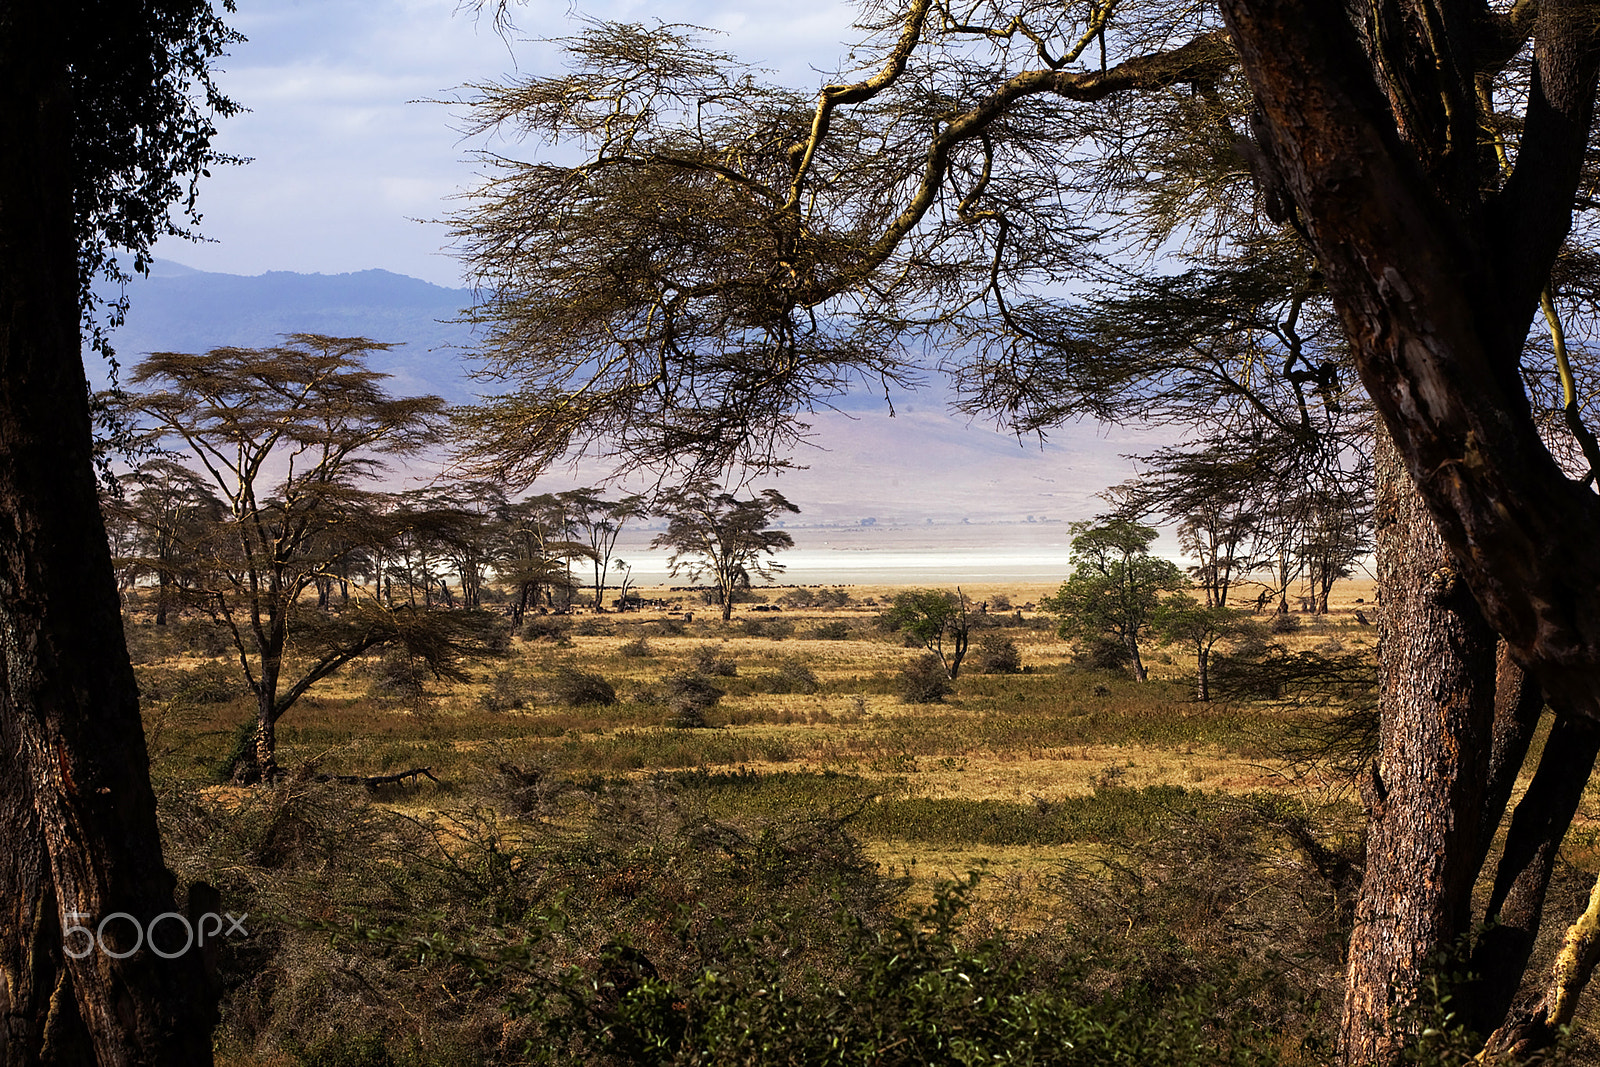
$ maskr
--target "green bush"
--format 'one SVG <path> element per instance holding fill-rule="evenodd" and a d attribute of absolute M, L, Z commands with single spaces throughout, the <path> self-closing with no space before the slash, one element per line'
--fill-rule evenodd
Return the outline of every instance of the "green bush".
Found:
<path fill-rule="evenodd" d="M 614 687 L 603 676 L 567 665 L 563 665 L 556 668 L 546 685 L 546 691 L 550 699 L 556 704 L 567 707 L 575 707 L 595 705 L 608 706 L 618 703 Z"/>
<path fill-rule="evenodd" d="M 755 940 L 728 943 L 725 957 L 675 979 L 644 972 L 622 946 L 612 948 L 592 971 L 571 975 L 560 1003 L 572 1006 L 552 1029 L 566 1035 L 566 1050 L 546 1050 L 546 1062 L 569 1062 L 572 1051 L 618 1064 L 720 1065 L 727 1064 L 866 1065 L 920 1067 L 925 1065 L 1030 1064 L 1163 1067 L 1262 1065 L 1275 1062 L 1272 1032 L 1246 1023 L 1233 1033 L 1212 1025 L 1228 991 L 1204 986 L 1181 990 L 1134 987 L 1109 996 L 1088 988 L 1080 962 L 1032 959 L 998 936 L 975 941 L 961 936 L 960 925 L 975 878 L 941 887 L 928 908 L 879 930 L 843 924 L 850 937 L 843 970 L 793 972 L 783 966 L 784 932 L 774 927 Z M 556 998 L 544 997 L 535 1008 L 549 1010 Z"/>
<path fill-rule="evenodd" d="M 972 669 L 981 674 L 1005 674 L 1016 673 L 1021 670 L 1021 657 L 1015 641 L 1001 633 L 992 632 L 981 634 L 976 651 L 972 653 L 969 662 Z"/>
<path fill-rule="evenodd" d="M 1132 657 L 1124 642 L 1115 638 L 1098 638 L 1083 642 L 1075 658 L 1076 664 L 1087 669 L 1114 671 L 1120 671 L 1128 667 L 1132 662 Z"/>
<path fill-rule="evenodd" d="M 931 652 L 912 659 L 900 672 L 900 695 L 902 702 L 920 704 L 939 703 L 952 692 L 952 686 L 944 665 L 938 656 Z"/>

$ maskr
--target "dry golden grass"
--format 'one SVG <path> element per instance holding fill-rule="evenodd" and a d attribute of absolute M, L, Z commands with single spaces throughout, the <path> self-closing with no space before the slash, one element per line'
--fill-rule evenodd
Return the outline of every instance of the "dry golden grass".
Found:
<path fill-rule="evenodd" d="M 906 705 L 898 699 L 898 671 L 918 654 L 872 625 L 895 586 L 853 586 L 847 606 L 758 612 L 741 603 L 729 625 L 685 594 L 646 587 L 640 594 L 670 600 L 669 609 L 572 617 L 566 638 L 514 641 L 506 658 L 474 664 L 472 682 L 432 686 L 425 700 L 410 704 L 372 697 L 371 664 L 357 664 L 319 685 L 279 722 L 280 764 L 292 772 L 373 775 L 428 765 L 451 785 L 443 794 L 427 786 L 391 800 L 417 812 L 471 802 L 472 786 L 501 763 L 549 763 L 570 773 L 633 776 L 697 767 L 758 772 L 842 772 L 885 783 L 909 796 L 1030 804 L 1086 796 L 1103 786 L 1174 786 L 1211 792 L 1312 791 L 1318 783 L 1290 782 L 1258 734 L 1272 722 L 1224 721 L 1217 710 L 1189 701 L 1193 665 L 1179 649 L 1149 648 L 1150 687 L 1071 669 L 1072 649 L 1031 606 L 1056 588 L 1051 583 L 964 587 L 975 603 L 1007 596 L 1025 622 L 1002 631 L 1016 642 L 1028 673 L 999 678 L 964 675 L 946 704 Z M 164 773 L 188 778 L 224 750 L 251 709 L 242 695 L 231 702 L 193 706 L 155 702 L 147 707 L 153 750 Z M 731 692 L 709 716 L 714 730 L 677 730 L 664 726 L 664 709 L 639 699 L 666 675 L 686 669 L 704 649 L 737 664 L 736 677 L 715 680 Z M 883 863 L 916 869 L 919 883 L 963 872 L 981 857 L 1036 878 L 1060 860 L 1059 849 L 955 849 L 879 840 L 872 846 Z M 1291 648 L 1362 648 L 1374 639 L 1354 613 L 1372 602 L 1371 583 L 1350 582 L 1337 588 L 1328 617 L 1302 616 L 1303 629 L 1279 639 Z M 616 707 L 562 707 L 549 702 L 543 686 L 562 665 L 603 674 L 623 700 Z M 815 694 L 762 692 L 762 681 L 794 660 L 806 664 L 821 687 Z M 850 628 L 847 640 L 804 640 L 811 628 L 841 622 Z M 517 694 L 522 707 L 489 711 L 485 701 L 496 691 Z M 148 667 L 185 671 L 203 660 L 180 654 Z M 751 636 L 747 628 L 775 626 L 781 636 Z M 650 655 L 625 654 L 642 636 Z M 771 604 L 785 591 L 766 588 L 757 594 Z"/>

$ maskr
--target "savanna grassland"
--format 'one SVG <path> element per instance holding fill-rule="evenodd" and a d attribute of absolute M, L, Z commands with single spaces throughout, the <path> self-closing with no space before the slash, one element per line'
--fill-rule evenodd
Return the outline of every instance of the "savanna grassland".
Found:
<path fill-rule="evenodd" d="M 1360 859 L 1360 803 L 1347 775 L 1368 689 L 1336 679 L 1309 695 L 1251 675 L 1247 664 L 1302 651 L 1349 665 L 1370 656 L 1376 634 L 1357 617 L 1372 589 L 1352 582 L 1336 592 L 1329 615 L 1295 615 L 1237 647 L 1219 646 L 1218 699 L 1195 701 L 1193 654 L 1151 645 L 1148 684 L 1086 664 L 1035 609 L 1045 586 L 969 588 L 976 613 L 968 662 L 941 702 L 908 703 L 906 669 L 922 653 L 877 622 L 892 589 L 758 590 L 727 625 L 686 592 L 642 590 L 668 606 L 639 612 L 534 617 L 462 685 L 436 681 L 395 655 L 368 657 L 316 688 L 278 724 L 279 760 L 290 780 L 275 787 L 238 787 L 220 778 L 252 709 L 216 630 L 196 617 L 158 628 L 136 610 L 128 618 L 171 864 L 184 881 L 209 881 L 251 930 L 222 951 L 221 1061 L 234 1064 L 703 1063 L 1318 1063 L 1327 1058 Z M 1598 865 L 1592 796 L 1551 893 L 1581 900 Z M 1434 1028 L 1424 1061 L 1447 1062 L 1457 1039 L 1448 1025 Z M 426 768 L 400 784 L 363 780 Z M 1448 1001 L 1418 1009 L 1446 1018 Z"/>

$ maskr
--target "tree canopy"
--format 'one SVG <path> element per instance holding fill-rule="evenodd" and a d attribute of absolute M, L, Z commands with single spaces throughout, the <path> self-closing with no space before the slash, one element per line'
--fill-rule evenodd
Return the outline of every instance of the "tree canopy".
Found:
<path fill-rule="evenodd" d="M 1119 517 L 1097 522 L 1079 522 L 1071 525 L 1073 573 L 1054 595 L 1042 599 L 1040 608 L 1060 616 L 1059 632 L 1063 637 L 1089 640 L 1110 639 L 1122 646 L 1134 676 L 1141 682 L 1148 679 L 1138 644 L 1151 628 L 1162 594 L 1178 590 L 1183 583 L 1181 572 L 1173 562 L 1150 554 L 1149 549 L 1159 532 Z"/>
<path fill-rule="evenodd" d="M 302 595 L 320 582 L 352 578 L 345 562 L 354 549 L 385 555 L 398 535 L 414 534 L 431 512 L 385 512 L 366 484 L 382 468 L 382 457 L 411 455 L 439 439 L 444 402 L 436 397 L 392 397 L 381 387 L 384 375 L 365 366 L 371 354 L 392 346 L 368 340 L 298 333 L 266 349 L 223 348 L 200 354 L 154 353 L 137 365 L 130 379 L 147 391 L 125 394 L 120 403 L 154 443 L 180 445 L 203 471 L 226 512 L 227 522 L 207 529 L 187 571 L 193 601 L 226 626 L 258 707 L 252 765 L 268 780 L 276 774 L 274 725 L 311 686 L 370 648 L 398 643 L 418 653 L 436 671 L 461 675 L 453 663 L 469 635 L 462 616 L 418 613 L 378 595 L 386 575 L 377 574 L 371 593 L 337 616 L 326 616 L 302 603 Z M 295 658 L 301 661 L 298 676 L 283 676 Z"/>
<path fill-rule="evenodd" d="M 745 499 L 701 485 L 684 485 L 658 494 L 652 509 L 668 519 L 667 529 L 652 540 L 652 547 L 672 549 L 667 565 L 672 575 L 686 570 L 693 581 L 708 573 L 712 577 L 724 620 L 730 619 L 736 590 L 750 587 L 756 578 L 769 581 L 785 567 L 771 556 L 795 545 L 792 535 L 771 525 L 778 515 L 800 511 L 774 488 Z"/>

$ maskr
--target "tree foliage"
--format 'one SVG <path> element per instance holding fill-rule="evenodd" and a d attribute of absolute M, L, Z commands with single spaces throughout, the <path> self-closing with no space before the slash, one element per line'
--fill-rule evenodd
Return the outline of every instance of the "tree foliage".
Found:
<path fill-rule="evenodd" d="M 968 648 L 970 629 L 966 599 L 959 589 L 952 593 L 946 590 L 914 589 L 897 593 L 882 617 L 883 622 L 890 630 L 904 633 L 915 639 L 936 657 L 950 680 L 956 679 Z"/>
<path fill-rule="evenodd" d="M 706 486 L 686 485 L 658 494 L 652 509 L 668 519 L 667 529 L 652 540 L 652 547 L 672 549 L 667 564 L 672 575 L 686 570 L 694 582 L 709 573 L 718 595 L 724 621 L 730 620 L 736 590 L 751 587 L 755 578 L 770 581 L 784 566 L 770 557 L 795 545 L 791 534 L 770 526 L 779 514 L 800 512 L 781 493 L 771 488 L 743 501 L 727 491 L 714 493 Z"/>
<path fill-rule="evenodd" d="M 1120 642 L 1127 651 L 1134 676 L 1140 681 L 1148 680 L 1138 643 L 1150 630 L 1162 594 L 1182 587 L 1182 572 L 1171 561 L 1150 555 L 1149 548 L 1158 536 L 1157 530 L 1115 517 L 1098 522 L 1072 523 L 1073 573 L 1056 593 L 1040 601 L 1041 609 L 1060 616 L 1059 633 L 1063 638 L 1093 639 L 1107 636 Z"/>
<path fill-rule="evenodd" d="M 516 383 L 515 391 L 473 416 L 474 456 L 508 470 L 528 474 L 575 445 L 600 446 L 624 464 L 778 463 L 807 429 L 795 416 L 839 396 L 852 382 L 891 383 L 916 376 L 897 339 L 904 328 L 967 308 L 971 290 L 992 291 L 1085 252 L 1092 235 L 1063 203 L 1046 160 L 1087 137 L 1075 124 L 1056 124 L 1030 102 L 1043 94 L 1098 101 L 1120 90 L 1216 80 L 1229 66 L 1228 50 L 1214 26 L 1184 47 L 1139 52 L 1149 37 L 1129 42 L 1132 57 L 1106 72 L 1068 70 L 1094 40 L 1106 17 L 1040 13 L 1054 69 L 1027 69 L 1034 52 L 980 26 L 959 27 L 929 0 L 915 0 L 903 21 L 877 28 L 892 39 L 880 68 L 828 86 L 814 99 L 764 83 L 682 27 L 600 24 L 566 41 L 570 73 L 474 86 L 468 105 L 471 130 L 562 142 L 584 156 L 571 166 L 495 155 L 497 171 L 456 218 L 458 247 L 485 296 L 473 317 L 486 326 L 485 370 Z M 1167 37 L 1186 38 L 1194 20 L 1182 16 L 1166 25 Z M 993 72 L 966 55 L 970 41 L 989 51 Z"/>
<path fill-rule="evenodd" d="M 1207 702 L 1211 699 L 1210 666 L 1212 653 L 1219 641 L 1251 635 L 1260 629 L 1249 617 L 1236 610 L 1217 603 L 1204 604 L 1184 593 L 1177 592 L 1159 601 L 1151 617 L 1151 628 L 1166 641 L 1181 644 L 1194 653 L 1196 665 L 1196 701 Z"/>

